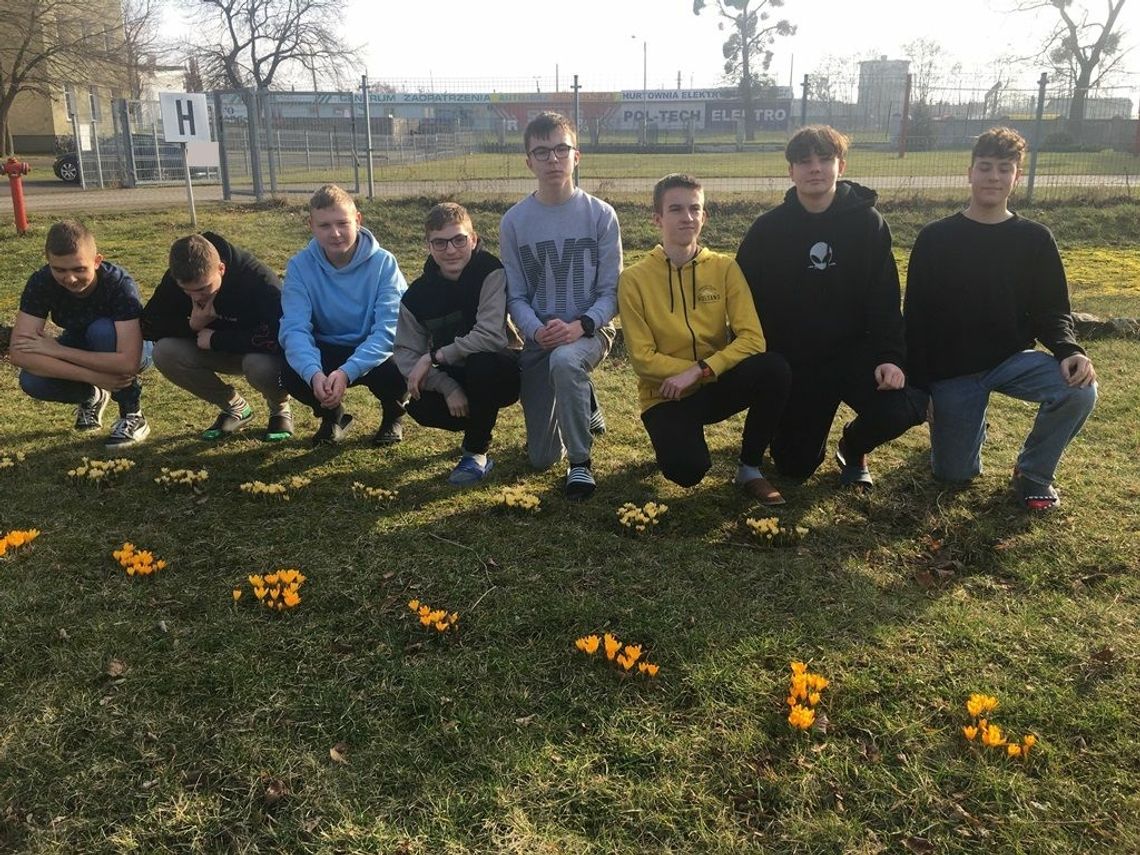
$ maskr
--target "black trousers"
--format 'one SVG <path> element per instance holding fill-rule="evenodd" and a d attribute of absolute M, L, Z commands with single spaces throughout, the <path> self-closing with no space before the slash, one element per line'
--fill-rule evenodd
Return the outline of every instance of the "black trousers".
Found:
<path fill-rule="evenodd" d="M 406 383 L 393 359 L 389 359 L 352 382 L 351 386 L 364 385 L 381 403 L 384 421 L 396 418 L 405 412 L 401 403 L 406 394 Z M 344 412 L 343 405 L 331 410 L 320 405 L 310 385 L 287 363 L 281 379 L 284 387 L 294 399 L 311 407 L 316 418 L 338 417 Z M 318 343 L 323 373 L 328 374 L 342 366 L 355 351 L 354 347 Z"/>
<path fill-rule="evenodd" d="M 412 398 L 406 405 L 407 411 L 418 423 L 424 426 L 464 432 L 463 449 L 472 454 L 485 454 L 490 446 L 492 435 L 500 409 L 518 402 L 520 391 L 520 379 L 518 355 L 513 352 L 485 352 L 468 355 L 463 364 L 454 366 L 446 365 L 440 368 L 460 384 L 468 399 L 468 417 L 457 417 L 450 414 L 444 394 L 433 391 L 423 391 L 418 400 Z"/>
<path fill-rule="evenodd" d="M 791 377 L 790 368 L 782 355 L 762 352 L 748 357 L 719 377 L 716 382 L 703 386 L 695 393 L 677 401 L 666 401 L 655 405 L 641 415 L 654 449 L 658 465 L 666 478 L 684 487 L 693 486 L 700 482 L 711 467 L 711 458 L 704 434 L 704 426 L 720 422 L 744 410 L 748 411 L 742 437 L 740 459 L 742 463 L 759 467 L 778 423 L 788 395 Z"/>
<path fill-rule="evenodd" d="M 827 438 L 840 402 L 847 404 L 858 416 L 844 428 L 845 451 L 856 458 L 899 436 L 925 419 L 926 394 L 908 385 L 901 390 L 879 391 L 874 378 L 875 360 L 867 355 L 856 355 L 819 364 L 793 367 L 791 391 L 783 415 L 771 444 L 772 458 L 780 474 L 797 479 L 807 479 L 825 459 Z"/>

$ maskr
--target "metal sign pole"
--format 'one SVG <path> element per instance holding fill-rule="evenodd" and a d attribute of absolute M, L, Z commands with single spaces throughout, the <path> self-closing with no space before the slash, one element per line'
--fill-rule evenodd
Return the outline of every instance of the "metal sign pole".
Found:
<path fill-rule="evenodd" d="M 191 226 L 196 229 L 198 225 L 197 221 L 195 204 L 190 169 L 188 162 L 187 143 L 183 142 L 181 145 L 182 150 L 184 171 L 188 201 L 191 219 Z"/>

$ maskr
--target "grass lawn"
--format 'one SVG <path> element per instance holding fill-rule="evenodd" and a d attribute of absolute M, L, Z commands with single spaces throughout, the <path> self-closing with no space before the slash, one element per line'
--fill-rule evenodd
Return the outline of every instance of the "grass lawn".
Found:
<path fill-rule="evenodd" d="M 196 439 L 215 414 L 152 372 L 143 396 L 153 436 L 130 455 L 137 465 L 110 489 L 76 488 L 65 474 L 85 457 L 107 458 L 99 441 L 71 433 L 72 411 L 22 397 L 11 365 L 0 366 L 0 453 L 26 457 L 0 474 L 0 530 L 41 528 L 35 544 L 0 558 L 0 852 L 635 853 L 1140 852 L 1140 658 L 1140 492 L 1137 482 L 1140 341 L 1098 341 L 1088 345 L 1102 380 L 1100 405 L 1065 459 L 1059 479 L 1065 504 L 1050 516 L 1029 519 L 1011 502 L 1006 476 L 1033 413 L 1022 403 L 994 400 L 983 477 L 959 490 L 930 481 L 925 430 L 916 429 L 874 455 L 878 489 L 866 498 L 838 492 L 832 463 L 803 485 L 781 484 L 790 500 L 779 522 L 810 529 L 797 546 L 766 548 L 750 537 L 744 518 L 770 516 L 729 487 L 740 418 L 708 429 L 715 469 L 699 488 L 681 491 L 655 473 L 628 363 L 615 357 L 595 375 L 610 429 L 594 450 L 600 490 L 583 506 L 561 499 L 559 472 L 533 474 L 525 463 L 520 409 L 506 411 L 495 434 L 496 473 L 488 487 L 457 493 L 443 482 L 456 457 L 456 437 L 410 425 L 402 446 L 378 452 L 366 442 L 379 417 L 368 393 L 353 389 L 348 400 L 360 423 L 344 448 L 310 451 L 311 415 L 298 412 L 298 438 L 271 448 L 251 434 L 212 446 Z M 1075 309 L 1140 315 L 1140 217 L 1134 204 L 1095 209 L 1047 208 L 1026 212 L 1055 229 L 1068 265 Z M 91 219 L 104 253 L 133 272 L 148 295 L 162 272 L 167 244 L 188 229 L 181 211 L 112 215 Z M 200 209 L 200 221 L 281 269 L 307 234 L 297 209 Z M 365 220 L 412 276 L 423 261 L 419 224 L 428 200 L 365 207 Z M 1012 736 L 1039 737 L 1026 762 L 965 741 L 966 699 L 976 691 L 1000 698 L 993 720 Z M 297 610 L 277 616 L 230 595 L 247 575 L 296 566 L 308 577 Z M 39 260 L 43 227 L 25 239 L 0 235 L 0 324 L 10 324 L 24 279 Z M 803 734 L 788 727 L 784 702 L 792 659 L 828 677 L 820 726 Z M 576 636 L 607 631 L 643 645 L 659 676 L 628 676 L 573 649 Z M 739 202 L 715 206 L 707 243 L 730 251 L 757 211 Z M 659 529 L 637 540 L 618 529 L 616 507 L 651 500 L 670 506 Z M 110 554 L 125 541 L 151 549 L 170 566 L 149 578 L 127 579 Z M 890 207 L 901 262 L 920 224 L 950 209 Z M 154 480 L 162 467 L 209 470 L 204 494 L 166 493 Z M 406 607 L 411 598 L 461 613 L 458 634 L 423 629 Z M 243 481 L 310 477 L 287 503 L 255 499 L 238 490 Z M 643 209 L 619 206 L 628 260 L 653 245 Z M 517 517 L 501 510 L 499 491 L 517 484 L 542 499 L 538 514 Z M 479 231 L 494 245 L 502 203 L 471 204 Z M 399 490 L 387 504 L 353 497 L 353 482 Z"/>

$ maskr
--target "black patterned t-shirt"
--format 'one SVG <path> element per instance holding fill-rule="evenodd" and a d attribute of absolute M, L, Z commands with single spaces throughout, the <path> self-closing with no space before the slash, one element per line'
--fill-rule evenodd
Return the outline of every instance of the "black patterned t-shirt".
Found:
<path fill-rule="evenodd" d="M 78 296 L 57 283 L 47 265 L 35 272 L 29 279 L 22 294 L 19 307 L 20 311 L 38 318 L 49 319 L 66 331 L 83 331 L 97 318 L 107 318 L 115 322 L 136 320 L 143 311 L 138 286 L 126 271 L 114 264 L 104 261 L 97 271 L 97 284 L 89 294 Z"/>

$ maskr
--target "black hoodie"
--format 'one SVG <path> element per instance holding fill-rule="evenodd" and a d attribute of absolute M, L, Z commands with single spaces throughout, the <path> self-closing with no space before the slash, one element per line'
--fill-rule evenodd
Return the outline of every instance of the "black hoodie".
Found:
<path fill-rule="evenodd" d="M 219 235 L 208 231 L 201 233 L 217 250 L 226 268 L 213 304 L 218 317 L 208 326 L 214 333 L 211 338 L 210 350 L 238 354 L 253 352 L 279 353 L 278 332 L 281 315 L 281 284 L 277 275 L 249 252 L 231 244 Z M 167 337 L 180 338 L 193 338 L 197 335 L 188 325 L 193 303 L 168 270 L 143 310 L 142 319 L 143 338 L 154 341 Z"/>
<path fill-rule="evenodd" d="M 835 198 L 827 210 L 816 215 L 804 209 L 792 187 L 781 205 L 757 218 L 739 247 L 736 259 L 747 279 L 770 350 L 783 354 L 793 366 L 817 365 L 847 356 L 866 354 L 877 364 L 892 363 L 904 368 L 905 353 L 899 282 L 889 227 L 875 208 L 876 192 L 851 181 L 839 181 Z"/>

